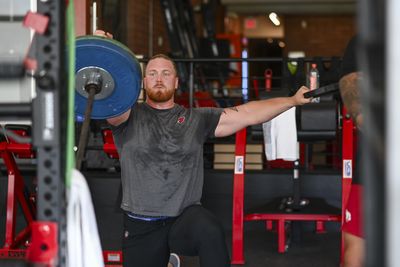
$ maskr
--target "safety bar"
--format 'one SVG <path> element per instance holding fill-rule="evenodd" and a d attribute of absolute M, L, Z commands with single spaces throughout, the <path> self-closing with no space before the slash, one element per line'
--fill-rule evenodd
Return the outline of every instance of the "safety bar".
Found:
<path fill-rule="evenodd" d="M 0 106 L 0 117 L 1 119 L 12 120 L 18 119 L 19 120 L 24 119 L 31 118 L 32 114 L 32 108 L 31 103 L 1 103 Z"/>

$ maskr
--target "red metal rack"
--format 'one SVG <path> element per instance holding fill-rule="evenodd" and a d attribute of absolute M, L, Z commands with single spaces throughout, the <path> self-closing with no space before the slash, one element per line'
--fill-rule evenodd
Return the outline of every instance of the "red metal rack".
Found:
<path fill-rule="evenodd" d="M 7 200 L 6 198 L 7 207 L 5 231 L 5 240 L 4 244 L 0 249 L 0 258 L 15 259 L 24 259 L 26 255 L 26 248 L 30 245 L 31 227 L 36 215 L 35 196 L 33 195 L 26 195 L 25 185 L 24 180 L 17 165 L 15 158 L 33 158 L 35 153 L 32 149 L 32 145 L 28 143 L 19 143 L 10 137 L 0 143 L 0 156 L 3 160 L 5 166 L 7 170 L 8 183 L 7 190 Z M 21 205 L 20 206 L 26 221 L 26 226 L 16 234 L 16 225 L 17 204 Z M 25 130 L 13 130 L 14 133 L 20 136 L 24 137 L 28 136 Z"/>
<path fill-rule="evenodd" d="M 106 128 L 107 129 L 102 129 L 103 145 L 103 149 L 104 151 L 110 158 L 117 159 L 119 158 L 118 152 L 117 152 L 112 132 L 110 129 Z"/>
<path fill-rule="evenodd" d="M 342 199 L 341 212 L 323 203 L 320 204 L 325 207 L 323 213 L 317 213 L 316 210 L 310 207 L 305 209 L 301 212 L 295 213 L 276 212 L 254 213 L 245 214 L 244 209 L 245 156 L 246 152 L 246 128 L 236 134 L 235 166 L 234 171 L 233 194 L 232 242 L 232 264 L 245 264 L 243 248 L 243 238 L 244 222 L 249 221 L 260 220 L 265 221 L 267 230 L 271 230 L 274 222 L 277 224 L 278 244 L 278 253 L 284 253 L 286 248 L 286 234 L 285 223 L 293 221 L 315 221 L 316 225 L 316 232 L 324 232 L 324 222 L 330 221 L 334 221 L 343 223 L 345 207 L 347 202 L 351 186 L 353 165 L 353 124 L 351 120 L 348 116 L 344 115 L 342 122 L 342 162 L 343 166 L 342 181 Z M 266 205 L 266 210 L 271 210 L 270 207 L 276 206 L 275 203 L 270 203 L 270 206 Z M 343 240 L 342 238 L 341 251 L 343 255 Z M 346 114 L 345 109 L 342 114 Z"/>

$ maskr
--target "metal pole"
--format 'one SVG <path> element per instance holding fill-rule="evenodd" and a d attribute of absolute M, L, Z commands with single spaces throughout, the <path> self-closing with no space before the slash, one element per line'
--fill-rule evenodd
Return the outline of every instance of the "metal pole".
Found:
<path fill-rule="evenodd" d="M 193 108 L 194 89 L 194 64 L 192 61 L 190 64 L 190 68 L 189 85 L 189 107 L 192 108 Z"/>
<path fill-rule="evenodd" d="M 400 247 L 400 229 L 398 225 L 400 218 L 400 210 L 398 206 L 400 202 L 400 179 L 398 165 L 400 161 L 400 141 L 399 137 L 400 129 L 400 120 L 397 118 L 400 113 L 400 105 L 397 103 L 400 98 L 400 92 L 398 89 L 400 82 L 400 77 L 398 74 L 398 64 L 400 60 L 400 37 L 398 27 L 400 24 L 400 18 L 398 15 L 400 11 L 400 2 L 397 0 L 388 0 L 386 12 L 387 30 L 386 43 L 387 53 L 386 58 L 387 62 L 386 69 L 387 93 L 386 98 L 387 108 L 386 112 L 387 120 L 387 139 L 386 168 L 387 172 L 386 195 L 386 226 L 386 261 L 390 267 L 400 266 L 400 257 L 398 250 Z"/>
<path fill-rule="evenodd" d="M 85 113 L 85 117 L 82 126 L 80 134 L 78 149 L 76 159 L 76 169 L 80 170 L 83 160 L 85 153 L 86 148 L 88 141 L 89 134 L 89 130 L 93 105 L 94 99 L 97 89 L 98 88 L 94 85 L 89 85 L 91 86 L 87 86 L 88 95 L 88 99 L 86 108 Z"/>
<path fill-rule="evenodd" d="M 154 0 L 149 0 L 149 6 L 148 10 L 149 16 L 148 27 L 149 25 L 148 36 L 148 56 L 150 59 L 153 55 L 153 41 L 154 27 L 153 23 L 154 17 L 154 11 L 153 13 L 154 5 Z"/>
<path fill-rule="evenodd" d="M 386 210 L 386 205 L 385 201 L 386 195 L 385 189 L 386 177 L 386 139 L 385 139 L 387 123 L 385 119 L 386 106 L 384 102 L 386 97 L 385 74 L 385 57 L 384 44 L 386 36 L 385 29 L 385 11 L 386 1 L 364 0 L 359 1 L 358 19 L 359 33 L 358 62 L 364 78 L 360 80 L 363 120 L 363 128 L 360 140 L 361 154 L 360 171 L 363 182 L 364 227 L 365 231 L 366 248 L 365 267 L 387 266 L 385 255 L 386 251 L 385 221 L 387 213 L 392 211 Z"/>

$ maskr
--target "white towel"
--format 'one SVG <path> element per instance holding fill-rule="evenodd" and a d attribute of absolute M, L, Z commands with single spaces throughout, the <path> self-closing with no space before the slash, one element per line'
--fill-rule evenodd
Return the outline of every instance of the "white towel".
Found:
<path fill-rule="evenodd" d="M 86 180 L 78 170 L 73 170 L 72 175 L 71 184 L 68 197 L 67 218 L 68 255 L 67 260 L 67 266 L 72 267 L 104 267 L 104 263 L 98 230 L 93 206 L 89 189 Z"/>
<path fill-rule="evenodd" d="M 267 122 L 263 123 L 263 131 L 265 147 L 265 152 L 267 160 L 272 160 L 281 159 L 289 161 L 293 161 L 299 159 L 299 146 L 297 140 L 297 134 L 295 114 L 295 107 L 294 107 L 284 112 L 273 119 Z"/>

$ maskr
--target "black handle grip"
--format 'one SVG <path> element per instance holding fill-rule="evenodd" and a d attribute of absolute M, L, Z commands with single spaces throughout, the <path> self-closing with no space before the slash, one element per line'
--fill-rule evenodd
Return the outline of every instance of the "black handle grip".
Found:
<path fill-rule="evenodd" d="M 304 96 L 305 98 L 318 97 L 326 94 L 330 94 L 335 93 L 339 90 L 339 85 L 338 83 L 334 83 L 332 84 L 331 84 L 324 86 L 318 88 L 305 93 L 304 92 Z"/>

